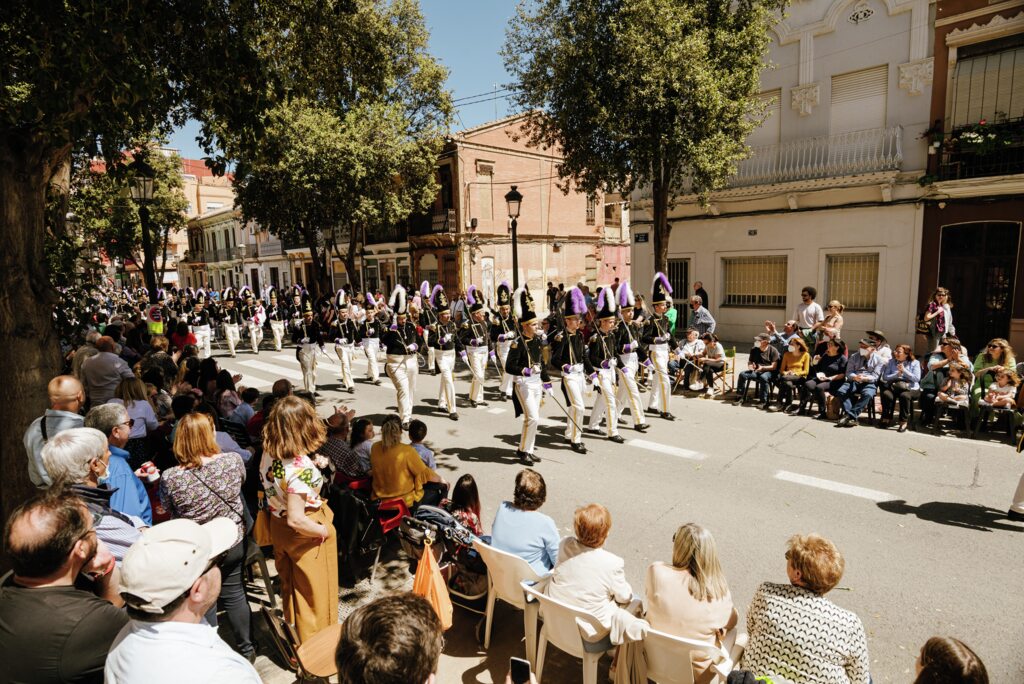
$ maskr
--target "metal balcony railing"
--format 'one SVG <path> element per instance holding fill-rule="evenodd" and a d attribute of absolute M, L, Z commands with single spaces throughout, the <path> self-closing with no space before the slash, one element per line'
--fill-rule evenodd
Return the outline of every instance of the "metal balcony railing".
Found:
<path fill-rule="evenodd" d="M 938 153 L 938 169 L 937 179 L 943 181 L 1024 173 L 1024 117 L 999 122 L 974 124 L 955 128 L 950 132 L 930 134 L 931 152 Z"/>
<path fill-rule="evenodd" d="M 869 129 L 836 135 L 800 139 L 773 145 L 753 147 L 751 157 L 739 163 L 737 175 L 731 179 L 729 185 L 733 187 L 778 183 L 885 171 L 898 170 L 902 161 L 902 127 L 897 127 Z"/>
<path fill-rule="evenodd" d="M 446 209 L 430 214 L 426 214 L 410 217 L 409 222 L 409 233 L 413 235 L 440 234 L 455 232 L 456 228 L 456 213 L 454 209 Z"/>

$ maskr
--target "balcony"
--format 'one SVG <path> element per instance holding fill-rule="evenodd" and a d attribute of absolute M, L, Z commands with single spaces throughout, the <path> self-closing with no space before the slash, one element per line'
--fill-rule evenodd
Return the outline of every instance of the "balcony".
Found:
<path fill-rule="evenodd" d="M 230 261 L 235 260 L 235 248 L 224 247 L 213 250 L 207 250 L 205 254 L 205 262 L 212 263 Z"/>
<path fill-rule="evenodd" d="M 772 184 L 867 173 L 898 170 L 902 161 L 901 126 L 863 130 L 831 136 L 821 136 L 790 141 L 774 145 L 753 147 L 751 157 L 738 163 L 738 174 L 729 181 L 730 187 Z"/>
<path fill-rule="evenodd" d="M 401 243 L 407 241 L 409 230 L 404 222 L 390 226 L 386 226 L 366 227 L 365 232 L 366 244 Z"/>
<path fill-rule="evenodd" d="M 447 209 L 431 214 L 425 214 L 409 217 L 409 234 L 415 236 L 434 234 L 448 234 L 456 231 L 457 227 L 456 213 L 454 209 Z"/>
<path fill-rule="evenodd" d="M 280 240 L 272 240 L 264 243 L 260 243 L 256 245 L 256 255 L 259 257 L 279 256 L 283 254 L 283 246 Z"/>
<path fill-rule="evenodd" d="M 980 123 L 956 128 L 949 132 L 931 135 L 931 153 L 939 153 L 938 180 L 943 181 L 1007 175 L 1024 173 L 1024 119 L 1020 118 L 996 123 Z"/>

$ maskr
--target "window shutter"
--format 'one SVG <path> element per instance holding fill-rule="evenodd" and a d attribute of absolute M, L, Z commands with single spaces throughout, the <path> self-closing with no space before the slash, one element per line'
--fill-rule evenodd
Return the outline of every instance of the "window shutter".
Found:
<path fill-rule="evenodd" d="M 978 123 L 981 119 L 996 120 L 998 114 L 1013 118 L 1024 109 L 1024 47 L 1016 47 L 1008 50 L 961 59 L 955 66 L 951 105 L 950 122 L 952 127 Z"/>
<path fill-rule="evenodd" d="M 888 65 L 882 65 L 877 67 L 832 77 L 831 82 L 830 130 L 832 136 L 853 131 L 885 127 L 888 87 Z"/>

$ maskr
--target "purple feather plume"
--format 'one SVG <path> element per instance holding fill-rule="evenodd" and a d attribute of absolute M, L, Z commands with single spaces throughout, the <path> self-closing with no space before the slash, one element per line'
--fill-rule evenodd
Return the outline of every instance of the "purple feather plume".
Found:
<path fill-rule="evenodd" d="M 628 280 L 622 282 L 619 288 L 619 304 L 620 308 L 628 306 L 635 306 L 635 298 Z"/>
<path fill-rule="evenodd" d="M 667 278 L 663 272 L 657 272 L 654 279 L 656 283 L 659 279 L 662 283 L 663 288 L 667 294 L 672 294 L 673 290 Z"/>
<path fill-rule="evenodd" d="M 429 300 L 430 304 L 436 308 L 437 306 L 437 297 L 439 292 L 443 291 L 443 286 L 439 283 L 434 286 L 433 290 L 430 295 Z"/>
<path fill-rule="evenodd" d="M 500 284 L 502 286 L 503 286 L 511 292 L 511 287 L 508 281 L 506 280 L 502 280 Z"/>
<path fill-rule="evenodd" d="M 423 280 L 420 286 L 420 295 L 425 298 L 430 297 L 430 288 L 429 281 Z"/>
<path fill-rule="evenodd" d="M 605 287 L 600 289 L 600 290 L 596 304 L 597 311 L 604 309 L 605 305 L 606 298 L 606 294 L 609 288 Z"/>
<path fill-rule="evenodd" d="M 573 287 L 570 292 L 571 310 L 577 315 L 582 315 L 586 310 L 586 301 L 582 291 L 577 287 Z"/>
<path fill-rule="evenodd" d="M 476 304 L 476 299 L 475 294 L 477 290 L 475 285 L 470 285 L 467 291 L 467 302 L 470 306 Z"/>

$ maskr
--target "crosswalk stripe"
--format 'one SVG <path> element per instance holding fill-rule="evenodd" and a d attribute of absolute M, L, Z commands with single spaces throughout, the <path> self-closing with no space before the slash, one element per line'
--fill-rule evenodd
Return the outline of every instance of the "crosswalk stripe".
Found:
<path fill-rule="evenodd" d="M 487 413 L 495 415 L 498 415 L 506 412 L 506 409 L 497 407 L 495 408 L 491 408 L 487 410 Z"/>
<path fill-rule="evenodd" d="M 242 366 L 255 369 L 276 375 L 279 378 L 283 377 L 289 379 L 302 381 L 303 377 L 301 371 L 286 368 L 276 365 L 254 360 L 248 360 L 238 363 Z"/>
<path fill-rule="evenodd" d="M 690 460 L 703 460 L 707 457 L 703 453 L 641 439 L 631 439 L 626 442 L 630 446 Z"/>
<path fill-rule="evenodd" d="M 276 360 L 283 361 L 293 364 L 298 365 L 299 363 L 297 359 L 294 354 L 283 354 L 277 354 L 271 357 Z"/>
<path fill-rule="evenodd" d="M 878 502 L 891 501 L 898 498 L 893 495 L 882 491 L 870 489 L 806 475 L 781 470 L 776 472 L 774 477 L 779 480 L 795 483 L 849 495 Z"/>
<path fill-rule="evenodd" d="M 250 375 L 243 374 L 243 379 L 238 385 L 242 387 L 250 387 L 258 389 L 264 389 L 273 385 L 273 381 L 260 378 Z"/>

